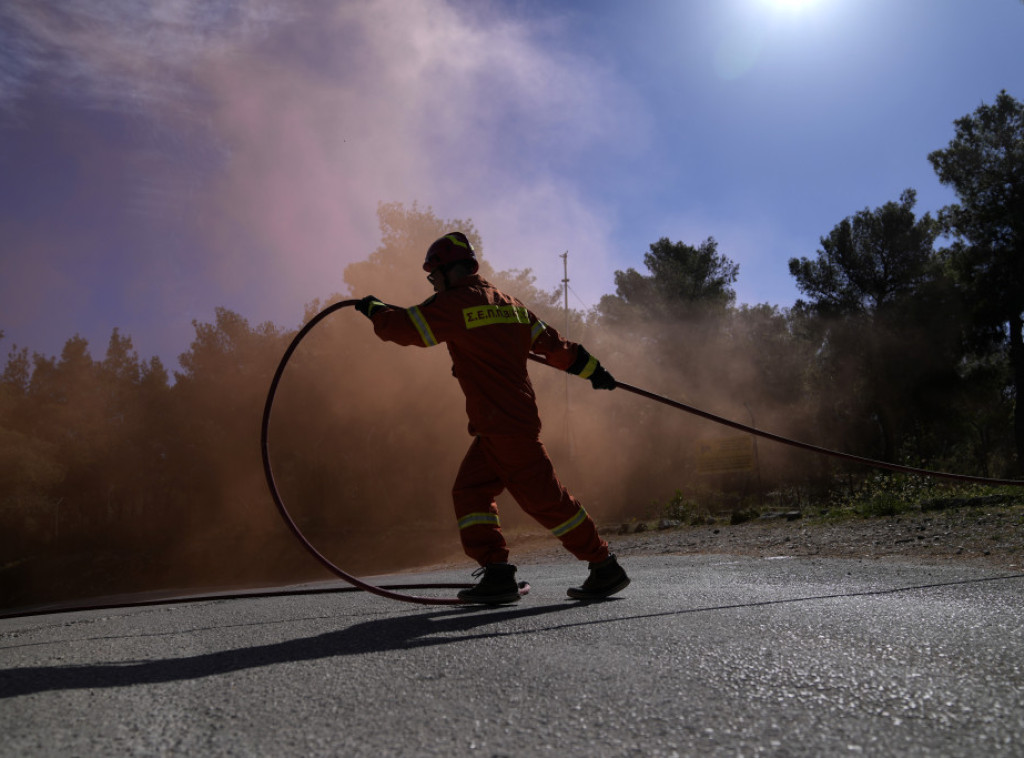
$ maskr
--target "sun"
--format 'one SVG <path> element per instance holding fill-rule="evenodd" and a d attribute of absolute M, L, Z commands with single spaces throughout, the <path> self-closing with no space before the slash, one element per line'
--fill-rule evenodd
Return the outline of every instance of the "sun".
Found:
<path fill-rule="evenodd" d="M 775 10 L 786 12 L 799 12 L 810 8 L 820 2 L 820 0 L 760 0 L 761 4 Z"/>

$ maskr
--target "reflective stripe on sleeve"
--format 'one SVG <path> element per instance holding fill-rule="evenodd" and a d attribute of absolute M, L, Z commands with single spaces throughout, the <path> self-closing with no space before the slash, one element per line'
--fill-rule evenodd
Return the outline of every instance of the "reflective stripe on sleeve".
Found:
<path fill-rule="evenodd" d="M 433 346 L 439 344 L 418 306 L 414 306 L 406 310 L 409 316 L 420 335 L 423 341 L 425 346 Z"/>
<path fill-rule="evenodd" d="M 538 319 L 533 325 L 531 329 L 531 345 L 535 342 L 542 333 L 547 329 L 547 325 L 542 321 Z"/>
<path fill-rule="evenodd" d="M 473 526 L 480 525 L 490 525 L 500 527 L 500 523 L 498 515 L 490 512 L 478 512 L 468 514 L 457 521 L 460 530 Z"/>
<path fill-rule="evenodd" d="M 591 356 L 582 370 L 580 371 L 579 376 L 584 379 L 588 379 L 596 369 L 598 365 L 598 361 L 595 357 Z"/>
<path fill-rule="evenodd" d="M 551 530 L 552 534 L 556 537 L 561 537 L 580 525 L 586 520 L 587 514 L 583 507 L 580 507 L 576 514 L 571 518 Z"/>

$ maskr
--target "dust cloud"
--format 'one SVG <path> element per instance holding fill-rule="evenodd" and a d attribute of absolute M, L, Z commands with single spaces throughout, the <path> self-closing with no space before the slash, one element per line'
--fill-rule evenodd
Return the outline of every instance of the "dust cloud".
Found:
<path fill-rule="evenodd" d="M 451 483 L 469 443 L 463 399 L 444 347 L 403 347 L 379 341 L 362 316 L 345 309 L 313 331 L 298 351 L 280 389 L 273 446 L 281 468 L 280 491 L 302 527 L 346 570 L 381 571 L 439 561 L 468 561 L 461 554 L 450 499 Z M 593 391 L 588 382 L 539 364 L 529 366 L 544 426 L 542 436 L 563 482 L 604 528 L 658 515 L 677 491 L 705 504 L 751 502 L 808 467 L 807 459 L 769 442 L 758 447 L 759 471 L 711 477 L 696 470 L 697 443 L 722 438 L 722 427 L 624 391 Z M 757 343 L 758 336 L 723 318 L 696 325 L 682 322 L 667 326 L 640 322 L 619 326 L 583 326 L 573 340 L 582 342 L 622 381 L 729 418 L 784 434 L 807 435 L 814 416 L 793 387 L 766 387 L 766 365 L 773 363 L 776 375 L 786 373 L 779 355 Z M 498 499 L 503 525 L 515 555 L 516 541 L 545 532 L 505 494 Z M 423 277 L 416 271 L 380 283 L 378 295 L 387 300 L 389 290 L 407 291 Z M 552 325 L 562 320 L 552 307 L 527 303 Z"/>
<path fill-rule="evenodd" d="M 127 215 L 105 214 L 133 232 L 105 249 L 92 298 L 67 298 L 69 262 L 83 255 L 75 240 L 53 236 L 31 240 L 44 257 L 9 280 L 32 281 L 40 302 L 52 303 L 51 320 L 65 335 L 86 329 L 104 304 L 99 333 L 108 334 L 111 318 L 150 351 L 150 335 L 163 352 L 216 305 L 261 322 L 293 325 L 298 306 L 339 289 L 346 266 L 363 260 L 376 243 L 378 203 L 418 201 L 475 220 L 490 246 L 488 259 L 496 270 L 531 268 L 544 282 L 558 279 L 560 249 L 585 250 L 573 287 L 594 291 L 598 281 L 611 286 L 604 209 L 586 207 L 577 190 L 539 162 L 526 180 L 514 168 L 533 156 L 503 152 L 502 135 L 508 127 L 532 132 L 538 151 L 577 155 L 637 128 L 644 115 L 612 73 L 548 48 L 524 26 L 487 8 L 456 3 L 354 2 L 296 6 L 252 1 L 235 3 L 115 4 L 80 2 L 55 15 L 24 4 L 9 12 L 28 38 L 14 90 L 34 78 L 94 110 L 124 116 L 135 139 L 128 149 L 105 143 L 93 186 L 108 187 L 114 174 Z M 297 351 L 280 387 L 272 424 L 271 452 L 281 493 L 301 528 L 340 566 L 357 574 L 462 558 L 448 493 L 468 444 L 463 400 L 443 347 L 421 350 L 380 343 L 364 319 L 349 308 L 318 327 Z M 180 446 L 182 478 L 152 485 L 178 491 L 177 510 L 152 517 L 148 532 L 124 528 L 124 545 L 148 551 L 163 584 L 180 587 L 273 582 L 323 576 L 283 526 L 270 501 L 259 463 L 259 420 L 270 378 L 290 334 L 264 336 L 248 365 L 211 366 L 198 386 L 176 386 L 177 397 L 197 416 L 168 431 Z M 643 516 L 696 478 L 693 441 L 714 432 L 708 425 L 623 392 L 594 392 L 586 382 L 542 366 L 532 366 L 547 444 L 562 480 L 602 525 Z M 569 337 L 585 344 L 619 379 L 742 420 L 755 411 L 757 425 L 783 432 L 802 427 L 801 399 L 784 394 L 763 399 L 764 354 L 720 326 L 629 324 L 618 329 L 587 327 Z M 383 278 L 372 293 L 400 305 L 412 305 L 408 292 L 430 293 L 414 263 L 408 281 Z M 501 509 L 510 537 L 539 529 L 505 498 Z M 553 324 L 562 322 L 555 311 L 527 302 Z M 132 305 L 122 314 L 104 310 L 114 301 Z M 16 98 L 4 103 L 8 117 L 19 108 Z"/>
<path fill-rule="evenodd" d="M 292 536 L 277 512 L 264 480 L 259 445 L 261 416 L 274 370 L 296 332 L 224 314 L 216 325 L 200 325 L 183 374 L 172 389 L 172 413 L 149 415 L 108 391 L 76 381 L 68 402 L 91 435 L 84 442 L 88 480 L 59 483 L 76 501 L 60 508 L 62 533 L 55 577 L 37 555 L 21 596 L 61 599 L 61 595 L 94 596 L 120 591 L 167 589 L 183 592 L 267 586 L 331 578 Z M 378 340 L 367 320 L 352 307 L 335 312 L 307 334 L 290 359 L 277 391 L 270 424 L 269 446 L 276 484 L 290 515 L 314 546 L 343 570 L 362 577 L 442 563 L 475 568 L 462 553 L 449 493 L 461 459 L 470 444 L 463 398 L 444 347 L 403 347 Z M 586 381 L 542 365 L 529 364 L 544 427 L 541 434 L 563 482 L 606 531 L 628 520 L 656 518 L 677 493 L 709 510 L 757 498 L 790 480 L 808 480 L 807 458 L 771 443 L 759 446 L 760 471 L 711 476 L 698 470 L 696 446 L 723 433 L 716 425 L 625 391 L 594 391 Z M 801 396 L 799 355 L 772 343 L 771 314 L 666 322 L 651 318 L 616 324 L 606 319 L 574 320 L 569 338 L 585 345 L 619 380 L 741 422 L 817 443 L 815 407 Z M 423 250 L 409 248 L 405 266 L 363 272 L 362 284 L 384 299 L 406 306 L 400 294 L 430 291 L 419 266 Z M 514 562 L 517 546 L 536 535 L 554 541 L 506 495 L 498 501 Z M 526 301 L 548 324 L 560 324 L 563 315 L 542 296 L 539 302 Z M 490 278 L 514 295 L 516 278 L 501 271 Z M 71 558 L 89 563 L 80 576 L 65 570 Z M 155 464 L 147 449 L 166 450 Z"/>
<path fill-rule="evenodd" d="M 545 43 L 553 28 L 537 29 L 500 6 L 370 0 L 316 4 L 287 4 L 258 0 L 145 4 L 82 0 L 73 4 L 17 3 L 0 11 L 15 51 L 0 97 L 0 119 L 24 125 L 25 148 L 51 141 L 53 163 L 13 167 L 39 178 L 39 204 L 62 222 L 9 229 L 34 252 L 11 261 L 0 295 L 11 302 L 23 284 L 48 303 L 46 345 L 30 339 L 37 320 L 14 312 L 5 324 L 8 339 L 50 353 L 75 331 L 99 345 L 116 325 L 170 366 L 188 340 L 191 319 L 208 319 L 214 307 L 227 307 L 259 322 L 292 323 L 298 305 L 326 295 L 346 264 L 360 260 L 377 243 L 375 212 L 379 202 L 420 202 L 446 215 L 472 216 L 489 237 L 505 241 L 497 268 L 528 268 L 555 282 L 562 249 L 585 251 L 587 265 L 574 278 L 576 290 L 593 292 L 610 283 L 607 209 L 595 208 L 544 157 L 552 151 L 576 160 L 595 147 L 613 150 L 644 124 L 643 110 L 616 74 Z M 73 290 L 85 259 L 91 297 Z"/>

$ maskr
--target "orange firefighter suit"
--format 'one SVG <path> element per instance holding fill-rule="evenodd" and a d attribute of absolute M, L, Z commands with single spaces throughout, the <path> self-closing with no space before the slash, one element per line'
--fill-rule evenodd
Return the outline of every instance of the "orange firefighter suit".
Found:
<path fill-rule="evenodd" d="M 561 484 L 539 436 L 541 426 L 535 395 L 527 370 L 528 353 L 537 353 L 554 367 L 587 377 L 598 363 L 580 345 L 564 340 L 555 330 L 536 317 L 525 305 L 475 274 L 463 278 L 419 305 L 406 309 L 389 306 L 375 310 L 370 319 L 379 338 L 399 344 L 426 347 L 446 343 L 453 362 L 453 371 L 464 393 L 470 433 L 476 436 L 458 471 L 452 493 L 463 549 L 481 565 L 507 562 L 509 552 L 501 528 L 495 497 L 506 488 L 524 510 L 555 535 L 574 556 L 592 563 L 608 558 L 608 545 L 581 504 Z"/>

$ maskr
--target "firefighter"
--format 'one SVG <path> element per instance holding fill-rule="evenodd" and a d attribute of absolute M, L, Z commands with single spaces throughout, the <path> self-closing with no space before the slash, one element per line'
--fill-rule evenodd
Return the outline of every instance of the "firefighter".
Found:
<path fill-rule="evenodd" d="M 480 583 L 457 594 L 465 602 L 493 605 L 515 602 L 520 598 L 515 566 L 508 562 L 509 551 L 501 529 L 495 497 L 506 488 L 523 510 L 556 536 L 570 553 L 589 564 L 589 574 L 581 586 L 568 589 L 570 599 L 598 600 L 623 590 L 630 581 L 582 505 L 561 484 L 539 436 L 541 423 L 527 368 L 528 353 L 540 354 L 550 365 L 589 380 L 595 389 L 613 390 L 617 383 L 608 371 L 580 345 L 565 340 L 517 299 L 501 292 L 478 274 L 477 254 L 465 234 L 457 231 L 442 237 L 429 246 L 423 267 L 436 294 L 418 306 L 403 308 L 387 305 L 372 295 L 362 298 L 355 307 L 371 320 L 377 337 L 400 345 L 426 347 L 445 343 L 452 359 L 452 370 L 464 393 L 472 442 L 455 478 L 452 495 L 463 550 L 481 566 L 474 574 Z"/>

